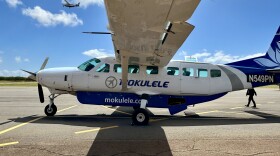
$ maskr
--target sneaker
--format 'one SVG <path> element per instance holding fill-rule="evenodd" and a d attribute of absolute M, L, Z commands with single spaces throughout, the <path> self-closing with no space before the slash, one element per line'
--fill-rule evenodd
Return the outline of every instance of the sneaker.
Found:
<path fill-rule="evenodd" d="M 249 107 L 249 105 L 244 105 L 247 107 Z"/>

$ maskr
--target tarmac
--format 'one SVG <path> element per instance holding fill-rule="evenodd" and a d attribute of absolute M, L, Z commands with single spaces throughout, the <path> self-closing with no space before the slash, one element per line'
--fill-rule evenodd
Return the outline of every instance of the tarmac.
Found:
<path fill-rule="evenodd" d="M 46 102 L 42 105 L 39 101 L 38 95 L 36 87 L 0 87 L 0 156 L 29 155 L 29 156 L 52 155 L 71 155 L 75 156 L 84 155 L 145 155 L 149 156 L 154 155 L 176 155 L 180 156 L 191 155 L 197 155 L 234 156 L 239 155 L 252 156 L 256 155 L 261 156 L 273 156 L 280 155 L 280 100 L 279 96 L 280 92 L 278 89 L 258 88 L 256 90 L 258 96 L 254 98 L 257 103 L 257 109 L 243 106 L 247 103 L 248 97 L 245 96 L 246 90 L 229 93 L 225 96 L 214 101 L 200 104 L 190 107 L 184 112 L 171 116 L 166 109 L 149 108 L 151 115 L 150 125 L 146 126 L 131 126 L 131 118 L 132 108 L 89 105 L 83 105 L 78 102 L 75 96 L 67 95 L 63 95 L 54 100 L 59 110 L 55 117 L 46 117 L 44 113 L 44 108 L 48 103 L 48 90 L 44 90 Z"/>

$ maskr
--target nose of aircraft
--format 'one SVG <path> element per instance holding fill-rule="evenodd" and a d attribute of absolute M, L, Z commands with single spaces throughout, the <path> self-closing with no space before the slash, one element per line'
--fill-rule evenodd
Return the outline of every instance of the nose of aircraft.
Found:
<path fill-rule="evenodd" d="M 69 86 L 71 86 L 71 81 L 72 75 L 73 73 L 78 71 L 77 67 L 65 67 L 63 68 L 52 68 L 40 70 L 37 74 L 36 77 L 37 82 L 42 85 L 49 88 L 65 90 L 69 90 Z"/>

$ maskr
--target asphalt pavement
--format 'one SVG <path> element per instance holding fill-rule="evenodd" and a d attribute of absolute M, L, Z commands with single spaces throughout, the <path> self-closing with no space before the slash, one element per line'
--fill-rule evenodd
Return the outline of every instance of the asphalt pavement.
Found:
<path fill-rule="evenodd" d="M 149 108 L 151 114 L 151 118 L 149 126 L 131 126 L 131 116 L 133 109 L 125 107 L 116 107 L 89 105 L 83 105 L 78 102 L 75 96 L 67 95 L 63 95 L 54 100 L 58 108 L 57 116 L 51 117 L 46 117 L 44 113 L 44 108 L 48 101 L 47 97 L 48 91 L 44 89 L 46 102 L 44 104 L 40 104 L 36 87 L 0 87 L 0 156 L 29 155 L 76 155 L 149 155 L 211 155 L 220 156 L 242 155 L 251 156 L 256 155 L 261 156 L 274 155 L 280 155 L 280 92 L 278 89 L 258 88 L 256 89 L 258 96 L 254 98 L 257 103 L 257 109 L 243 106 L 247 103 L 248 97 L 245 96 L 246 90 L 229 93 L 225 96 L 217 100 L 200 104 L 190 107 L 184 112 L 171 116 L 166 109 Z"/>

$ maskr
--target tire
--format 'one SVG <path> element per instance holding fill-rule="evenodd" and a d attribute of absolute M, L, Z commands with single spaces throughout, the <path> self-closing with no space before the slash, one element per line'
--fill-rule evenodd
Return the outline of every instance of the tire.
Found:
<path fill-rule="evenodd" d="M 138 108 L 140 109 L 136 109 L 133 114 L 132 117 L 132 123 L 136 125 L 147 125 L 149 122 L 149 116 L 148 112 L 144 109 Z"/>
<path fill-rule="evenodd" d="M 50 109 L 49 110 L 49 105 L 46 106 L 44 112 L 45 110 L 45 114 L 48 116 L 54 116 L 56 114 L 57 110 L 57 109 L 56 105 L 52 104 Z"/>

